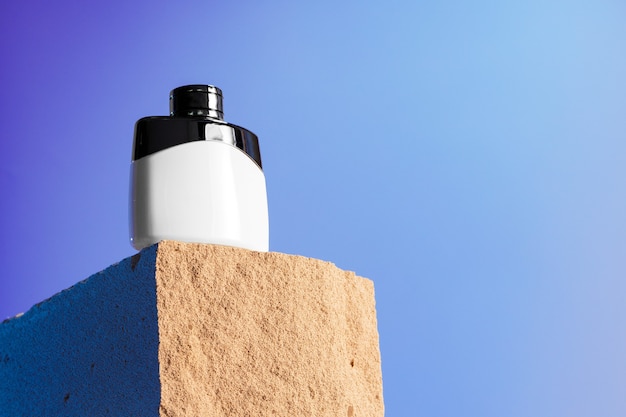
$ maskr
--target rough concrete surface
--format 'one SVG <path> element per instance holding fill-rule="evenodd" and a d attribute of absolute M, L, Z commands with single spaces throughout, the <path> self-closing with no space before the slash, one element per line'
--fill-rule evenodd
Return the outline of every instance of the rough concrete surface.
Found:
<path fill-rule="evenodd" d="M 372 282 L 319 260 L 277 253 L 262 253 L 231 247 L 163 241 L 30 309 L 25 315 L 0 323 L 0 416 L 42 415 L 183 416 L 383 416 L 381 368 Z"/>
<path fill-rule="evenodd" d="M 157 262 L 157 307 L 159 319 L 159 357 L 161 380 L 161 413 L 165 416 L 383 416 L 381 368 L 372 282 L 336 268 L 333 264 L 314 259 L 277 253 L 262 253 L 221 246 L 184 244 L 164 241 L 159 247 Z"/>
<path fill-rule="evenodd" d="M 158 351 L 158 330 L 155 279 L 156 246 L 143 250 L 140 257 L 128 258 L 33 307 L 23 315 L 0 323 L 0 417 L 69 416 L 128 416 L 153 417 L 159 414 L 160 394 Z"/>

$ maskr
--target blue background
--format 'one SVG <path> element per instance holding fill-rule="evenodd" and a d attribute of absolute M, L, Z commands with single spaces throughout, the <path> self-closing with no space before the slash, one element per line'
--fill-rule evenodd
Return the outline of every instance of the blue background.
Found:
<path fill-rule="evenodd" d="M 618 0 L 438 1 L 340 2 L 236 1 L 122 2 L 24 1 L 0 5 L 0 318 L 11 316 L 135 252 L 128 242 L 127 210 L 129 166 L 134 122 L 142 116 L 167 114 L 169 90 L 188 83 L 214 83 L 225 92 L 225 119 L 259 134 L 268 188 L 272 250 L 324 259 L 375 281 L 387 416 L 623 416 L 626 411 L 626 217 L 626 141 L 626 5 Z"/>

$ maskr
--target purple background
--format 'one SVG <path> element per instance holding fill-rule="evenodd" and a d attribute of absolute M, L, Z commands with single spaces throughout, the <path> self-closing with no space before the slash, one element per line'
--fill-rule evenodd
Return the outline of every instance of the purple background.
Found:
<path fill-rule="evenodd" d="M 375 281 L 387 416 L 623 416 L 626 411 L 626 192 L 623 184 L 626 177 L 626 5 L 610 0 L 495 2 L 490 1 L 290 2 L 285 1 L 181 2 L 50 2 L 23 0 L 0 5 L 0 90 L 0 318 L 11 316 L 135 252 L 128 242 L 127 209 L 129 165 L 134 122 L 142 116 L 167 114 L 169 89 L 189 83 L 214 83 L 225 92 L 225 119 L 250 129 L 260 136 L 270 207 L 271 250 L 325 259 Z"/>

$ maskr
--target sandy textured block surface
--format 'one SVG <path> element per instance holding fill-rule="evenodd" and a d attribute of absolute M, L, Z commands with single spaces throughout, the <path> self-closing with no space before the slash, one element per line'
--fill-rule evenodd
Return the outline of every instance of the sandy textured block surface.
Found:
<path fill-rule="evenodd" d="M 336 268 L 333 264 L 309 258 L 273 253 L 262 253 L 221 246 L 183 244 L 176 242 L 165 242 L 160 245 L 157 260 L 157 306 L 159 325 L 159 359 L 162 385 L 161 410 L 164 416 L 273 416 L 383 416 L 381 368 L 372 282 Z"/>
<path fill-rule="evenodd" d="M 0 415 L 46 415 L 245 416 L 383 416 L 382 380 L 373 283 L 320 260 L 277 253 L 262 253 L 229 247 L 164 241 L 103 271 L 31 309 L 27 314 L 0 324 Z"/>

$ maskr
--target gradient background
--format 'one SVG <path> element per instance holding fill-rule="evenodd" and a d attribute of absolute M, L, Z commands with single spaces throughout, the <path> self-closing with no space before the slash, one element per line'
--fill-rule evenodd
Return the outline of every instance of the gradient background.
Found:
<path fill-rule="evenodd" d="M 127 209 L 129 166 L 134 122 L 142 116 L 167 114 L 169 89 L 189 83 L 212 83 L 224 89 L 226 119 L 259 135 L 269 194 L 271 250 L 325 259 L 375 281 L 387 416 L 623 416 L 626 412 L 626 192 L 623 185 L 626 174 L 626 6 L 623 1 L 589 0 L 343 2 L 239 1 L 235 2 L 177 1 L 44 2 L 24 0 L 0 5 L 0 213 L 0 318 L 11 316 L 135 252 L 128 242 Z"/>

